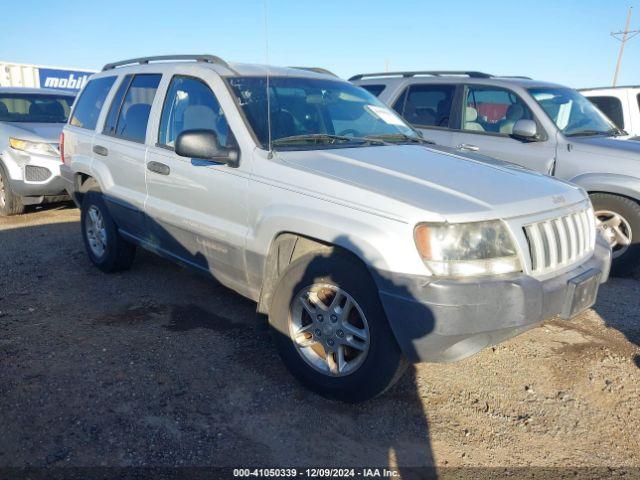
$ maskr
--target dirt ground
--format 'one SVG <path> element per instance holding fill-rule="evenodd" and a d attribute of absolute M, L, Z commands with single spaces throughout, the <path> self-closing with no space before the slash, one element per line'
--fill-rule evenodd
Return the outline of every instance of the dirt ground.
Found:
<path fill-rule="evenodd" d="M 17 217 L 0 220 L 0 466 L 316 466 L 481 466 L 640 467 L 640 280 L 613 279 L 603 287 L 596 307 L 571 321 L 552 320 L 517 338 L 458 363 L 446 365 L 422 364 L 412 369 L 396 387 L 379 399 L 356 406 L 327 401 L 305 390 L 289 376 L 274 351 L 266 326 L 255 317 L 255 305 L 205 278 L 140 250 L 133 268 L 128 272 L 106 276 L 90 265 L 82 245 L 76 208 L 49 207 Z"/>

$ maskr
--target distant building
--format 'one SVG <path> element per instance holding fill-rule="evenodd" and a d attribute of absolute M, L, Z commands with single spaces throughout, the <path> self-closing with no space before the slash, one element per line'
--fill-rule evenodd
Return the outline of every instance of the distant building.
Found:
<path fill-rule="evenodd" d="M 71 68 L 43 66 L 44 65 L 23 64 L 0 61 L 0 86 L 7 87 L 50 88 L 71 91 L 79 91 L 87 82 L 90 76 L 97 71 L 93 70 L 80 70 Z"/>

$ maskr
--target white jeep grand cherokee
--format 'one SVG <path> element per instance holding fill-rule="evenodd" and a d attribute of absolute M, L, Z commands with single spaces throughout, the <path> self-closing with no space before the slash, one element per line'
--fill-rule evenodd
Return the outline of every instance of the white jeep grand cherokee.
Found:
<path fill-rule="evenodd" d="M 607 243 L 597 235 L 590 200 L 581 188 L 501 162 L 433 146 L 367 91 L 329 75 L 308 70 L 229 64 L 217 57 L 204 55 L 136 59 L 109 65 L 92 77 L 77 101 L 61 141 L 68 189 L 82 210 L 82 230 L 89 257 L 97 267 L 107 272 L 130 268 L 137 245 L 201 271 L 256 302 L 259 313 L 267 314 L 279 352 L 291 373 L 322 396 L 357 402 L 381 394 L 398 379 L 407 362 L 442 362 L 458 360 L 526 330 L 556 314 L 568 319 L 594 304 L 599 284 L 608 278 L 611 254 Z"/>

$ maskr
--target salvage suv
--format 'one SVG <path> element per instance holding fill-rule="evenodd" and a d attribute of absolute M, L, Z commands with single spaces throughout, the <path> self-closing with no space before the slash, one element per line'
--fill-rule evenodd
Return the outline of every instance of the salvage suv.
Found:
<path fill-rule="evenodd" d="M 515 163 L 530 169 L 580 185 L 590 194 L 601 230 L 613 249 L 613 274 L 629 275 L 640 268 L 640 142 L 624 141 L 627 135 L 581 94 L 567 87 L 522 77 L 501 77 L 473 71 L 426 71 L 360 74 L 350 80 L 375 94 L 429 139 L 440 145 L 484 154 L 491 157 Z"/>
<path fill-rule="evenodd" d="M 81 229 L 89 260 L 106 273 L 131 267 L 137 245 L 214 277 L 224 285 L 257 302 L 257 312 L 267 315 L 277 348 L 286 366 L 301 382 L 326 397 L 358 402 L 378 395 L 395 382 L 408 362 L 445 362 L 458 360 L 520 333 L 555 314 L 568 319 L 594 304 L 599 284 L 608 278 L 611 248 L 597 233 L 590 200 L 583 189 L 503 162 L 495 162 L 429 144 L 391 110 L 366 91 L 338 78 L 310 70 L 229 64 L 214 55 L 142 58 L 110 64 L 90 79 L 77 101 L 61 141 L 67 188 L 81 208 Z"/>
<path fill-rule="evenodd" d="M 34 205 L 67 199 L 64 182 L 60 177 L 60 156 L 58 145 L 60 133 L 67 120 L 75 97 L 74 93 L 48 89 L 8 88 L 0 88 L 0 216 L 16 215 L 22 213 L 26 205 Z"/>

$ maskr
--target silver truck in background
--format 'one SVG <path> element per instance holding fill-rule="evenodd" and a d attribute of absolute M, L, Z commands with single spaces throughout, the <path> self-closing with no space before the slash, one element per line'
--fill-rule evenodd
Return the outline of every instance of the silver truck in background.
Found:
<path fill-rule="evenodd" d="M 423 71 L 419 72 L 390 72 L 355 75 L 351 81 L 375 94 L 429 139 L 441 145 L 468 152 L 476 152 L 577 184 L 589 192 L 601 230 L 611 245 L 614 259 L 612 273 L 626 276 L 640 268 L 640 142 L 625 141 L 627 135 L 581 94 L 569 87 L 522 77 L 502 77 L 474 71 Z"/>
<path fill-rule="evenodd" d="M 75 96 L 72 92 L 42 89 L 12 88 L 0 88 L 0 216 L 16 215 L 24 212 L 24 206 L 68 199 L 65 184 L 60 175 L 60 163 L 59 139 L 62 129 L 68 118 Z"/>

